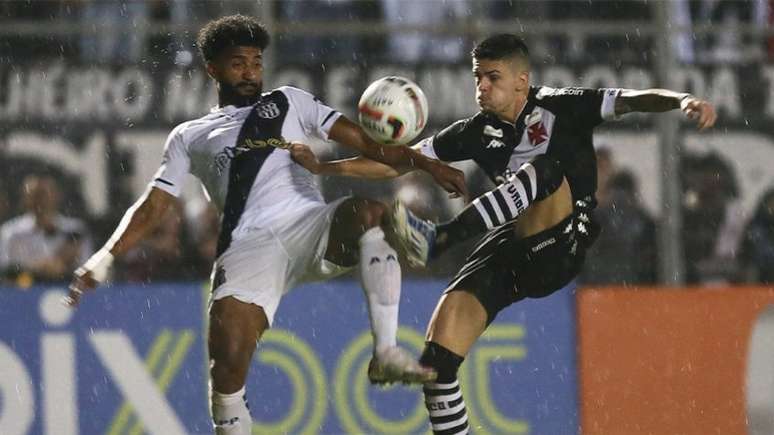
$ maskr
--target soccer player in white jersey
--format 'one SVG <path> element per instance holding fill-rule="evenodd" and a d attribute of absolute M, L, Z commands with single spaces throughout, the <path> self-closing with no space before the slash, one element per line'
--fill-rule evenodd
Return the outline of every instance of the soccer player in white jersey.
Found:
<path fill-rule="evenodd" d="M 145 194 L 128 211 L 107 243 L 75 272 L 67 303 L 77 305 L 82 294 L 104 280 L 114 257 L 122 255 L 150 232 L 179 192 L 188 173 L 196 175 L 223 214 L 213 278 L 210 314 L 209 349 L 211 362 L 212 412 L 217 434 L 251 434 L 252 422 L 245 400 L 245 380 L 257 340 L 271 324 L 282 295 L 298 283 L 333 277 L 359 264 L 359 273 L 368 303 L 375 348 L 368 375 L 373 382 L 424 382 L 435 378 L 434 370 L 419 365 L 396 341 L 401 272 L 396 253 L 385 240 L 383 226 L 387 215 L 385 206 L 375 201 L 348 197 L 326 204 L 310 173 L 294 161 L 289 150 L 293 142 L 308 142 L 311 137 L 330 139 L 350 147 L 368 157 L 403 171 L 412 168 L 427 170 L 443 188 L 457 195 L 466 195 L 463 173 L 406 147 L 384 147 L 368 139 L 361 128 L 302 90 L 285 86 L 262 95 L 262 54 L 269 42 L 269 34 L 255 19 L 236 14 L 210 22 L 201 30 L 197 41 L 209 75 L 218 83 L 218 106 L 207 116 L 178 125 L 168 137 L 161 166 Z"/>

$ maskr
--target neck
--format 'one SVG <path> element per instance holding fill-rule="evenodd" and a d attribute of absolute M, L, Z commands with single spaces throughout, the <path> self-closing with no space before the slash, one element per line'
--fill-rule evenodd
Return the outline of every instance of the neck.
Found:
<path fill-rule="evenodd" d="M 514 101 L 514 104 L 504 113 L 499 114 L 499 117 L 504 120 L 511 123 L 515 123 L 525 106 L 527 101 L 527 97 L 526 94 L 519 94 Z"/>
<path fill-rule="evenodd" d="M 243 107 L 250 106 L 256 103 L 260 99 L 256 96 L 247 97 L 243 96 L 233 97 L 218 96 L 218 107 L 223 107 L 231 105 L 237 107 Z"/>
<path fill-rule="evenodd" d="M 261 96 L 260 92 L 253 95 L 243 95 L 238 93 L 229 87 L 219 86 L 218 89 L 218 107 L 224 107 L 230 105 L 238 107 L 244 107 L 253 105 L 259 100 Z"/>

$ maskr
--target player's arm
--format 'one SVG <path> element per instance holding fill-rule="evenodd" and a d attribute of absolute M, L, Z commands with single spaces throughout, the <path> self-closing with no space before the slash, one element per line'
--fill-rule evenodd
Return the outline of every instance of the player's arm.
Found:
<path fill-rule="evenodd" d="M 394 178 L 417 168 L 403 168 L 400 170 L 379 162 L 360 156 L 352 158 L 321 162 L 313 152 L 307 145 L 300 143 L 293 143 L 289 149 L 292 158 L 299 164 L 314 174 L 352 177 L 356 178 L 377 179 L 383 179 Z"/>
<path fill-rule="evenodd" d="M 93 255 L 81 266 L 75 271 L 70 287 L 69 293 L 65 301 L 68 305 L 73 306 L 78 304 L 83 291 L 94 289 L 101 282 L 106 278 L 107 273 L 115 258 L 120 256 L 128 251 L 149 234 L 157 227 L 169 206 L 176 200 L 174 196 L 156 187 L 152 187 L 132 206 L 128 209 L 115 231 L 102 248 Z"/>
<path fill-rule="evenodd" d="M 398 174 L 416 169 L 423 170 L 429 173 L 439 185 L 449 192 L 467 198 L 467 189 L 465 184 L 463 172 L 440 161 L 426 156 L 415 150 L 404 146 L 384 146 L 370 139 L 360 126 L 342 116 L 336 120 L 330 130 L 328 138 L 359 151 L 365 157 L 393 168 Z M 361 162 L 347 164 L 349 170 L 358 169 L 358 170 L 373 169 L 378 176 L 384 170 L 379 166 L 364 166 Z"/>
<path fill-rule="evenodd" d="M 664 112 L 676 109 L 680 109 L 689 119 L 696 120 L 700 130 L 713 126 L 717 118 L 717 114 L 713 105 L 707 101 L 686 93 L 681 93 L 664 89 L 649 89 L 645 90 L 622 90 L 615 100 L 614 108 L 616 116 L 632 112 Z"/>

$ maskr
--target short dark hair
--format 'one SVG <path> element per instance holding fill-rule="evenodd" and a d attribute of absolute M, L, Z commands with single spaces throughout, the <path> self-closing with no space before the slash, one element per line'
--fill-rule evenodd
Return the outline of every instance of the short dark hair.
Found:
<path fill-rule="evenodd" d="M 523 39 L 513 34 L 497 34 L 487 38 L 476 45 L 471 52 L 473 58 L 479 60 L 483 59 L 494 60 L 500 60 L 513 57 L 517 57 L 525 61 L 529 66 L 529 51 L 527 46 Z"/>
<path fill-rule="evenodd" d="M 197 38 L 197 45 L 205 62 L 211 62 L 223 49 L 234 46 L 246 46 L 257 47 L 263 50 L 269 45 L 270 37 L 264 26 L 255 18 L 238 14 L 220 18 L 209 22 L 200 31 Z"/>

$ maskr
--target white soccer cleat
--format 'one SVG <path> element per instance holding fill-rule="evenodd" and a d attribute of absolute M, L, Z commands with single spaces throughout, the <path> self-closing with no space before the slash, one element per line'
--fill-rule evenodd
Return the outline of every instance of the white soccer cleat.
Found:
<path fill-rule="evenodd" d="M 412 267 L 426 267 L 436 236 L 436 225 L 429 221 L 419 218 L 400 201 L 396 199 L 393 209 L 393 220 L 395 232 L 402 249 L 406 256 L 409 263 Z"/>
<path fill-rule="evenodd" d="M 368 375 L 369 381 L 373 384 L 389 384 L 395 382 L 401 382 L 405 384 L 420 384 L 434 381 L 437 377 L 437 373 L 434 369 L 423 366 L 416 360 L 414 356 L 400 346 L 392 346 L 374 354 L 369 364 L 368 371 Z"/>

